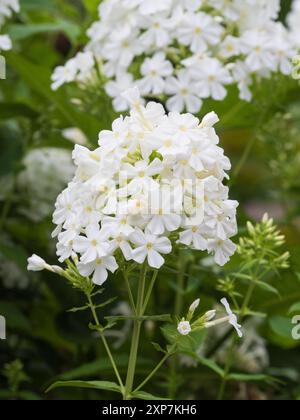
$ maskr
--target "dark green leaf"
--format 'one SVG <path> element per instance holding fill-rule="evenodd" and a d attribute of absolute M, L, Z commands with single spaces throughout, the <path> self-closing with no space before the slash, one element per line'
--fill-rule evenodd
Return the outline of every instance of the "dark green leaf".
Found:
<path fill-rule="evenodd" d="M 159 397 L 149 393 L 142 391 L 137 391 L 139 392 L 134 392 L 130 395 L 134 398 L 144 400 L 169 400 L 166 398 Z"/>
<path fill-rule="evenodd" d="M 47 388 L 46 392 L 48 392 L 54 389 L 63 387 L 80 388 L 87 388 L 94 389 L 105 390 L 113 392 L 121 393 L 121 390 L 119 385 L 113 382 L 105 381 L 57 381 L 49 387 Z"/>
<path fill-rule="evenodd" d="M 99 130 L 99 125 L 96 119 L 89 115 L 78 111 L 74 106 L 69 103 L 62 91 L 54 92 L 50 89 L 51 77 L 51 72 L 46 68 L 31 62 L 22 56 L 10 52 L 7 56 L 8 62 L 28 85 L 31 89 L 57 108 L 66 124 L 80 128 L 88 137 L 92 141 L 96 138 Z"/>

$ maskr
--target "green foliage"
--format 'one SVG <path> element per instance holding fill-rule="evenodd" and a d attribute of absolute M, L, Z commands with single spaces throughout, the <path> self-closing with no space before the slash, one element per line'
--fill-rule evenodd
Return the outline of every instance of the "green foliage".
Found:
<path fill-rule="evenodd" d="M 213 110 L 218 113 L 220 120 L 217 130 L 221 137 L 221 143 L 232 162 L 231 195 L 240 202 L 238 250 L 231 262 L 222 269 L 212 265 L 211 259 L 201 253 L 181 249 L 179 254 L 170 255 L 159 274 L 145 312 L 136 314 L 136 308 L 129 308 L 126 282 L 120 271 L 108 279 L 106 290 L 94 286 L 90 279 L 80 276 L 73 261 L 68 262 L 63 278 L 56 278 L 53 273 L 26 273 L 26 260 L 34 251 L 56 265 L 54 241 L 49 240 L 53 228 L 50 215 L 35 223 L 24 210 L 28 205 L 18 186 L 18 178 L 24 167 L 24 158 L 31 149 L 53 147 L 71 152 L 74 143 L 64 137 L 63 129 L 77 127 L 86 136 L 88 145 L 96 145 L 100 129 L 108 129 L 116 115 L 103 88 L 103 78 L 96 79 L 94 86 L 81 90 L 72 84 L 54 93 L 50 86 L 53 67 L 62 64 L 85 44 L 87 28 L 96 17 L 99 0 L 62 1 L 58 0 L 21 0 L 22 12 L 4 27 L 13 39 L 14 51 L 5 54 L 7 62 L 7 80 L 0 80 L 0 313 L 6 319 L 8 339 L 0 342 L 0 399 L 44 400 L 49 399 L 105 399 L 126 397 L 145 400 L 174 399 L 216 399 L 220 384 L 225 386 L 224 397 L 236 399 L 240 388 L 255 394 L 259 390 L 266 399 L 300 399 L 299 380 L 299 340 L 292 339 L 292 318 L 300 313 L 300 243 L 299 239 L 300 189 L 299 173 L 300 151 L 300 118 L 299 85 L 288 77 L 276 76 L 262 84 L 257 81 L 252 103 L 240 102 L 236 88 L 231 88 L 225 102 L 206 101 L 198 117 Z M 217 303 L 225 294 L 231 300 L 232 308 L 243 325 L 253 318 L 261 320 L 255 334 L 263 338 L 269 359 L 267 366 L 251 372 L 226 360 L 234 334 L 223 329 L 214 336 L 201 326 L 186 337 L 177 332 L 179 317 L 187 313 L 190 302 L 201 296 L 201 313 L 218 307 Z M 121 379 L 125 382 L 133 325 L 139 325 L 141 335 L 135 378 L 131 393 L 126 396 L 116 377 L 110 358 L 106 353 L 106 340 L 113 354 Z M 133 265 L 125 272 L 135 301 L 140 281 L 137 266 Z M 233 341 L 233 358 L 237 361 L 240 342 Z M 291 1 L 284 1 L 282 18 L 287 14 Z M 149 274 L 146 280 L 146 292 L 151 281 Z M 250 355 L 256 354 L 256 349 L 251 347 Z M 260 218 L 267 211 L 271 217 Z M 223 352 L 225 360 L 217 357 Z M 149 378 L 157 366 L 161 367 Z"/>

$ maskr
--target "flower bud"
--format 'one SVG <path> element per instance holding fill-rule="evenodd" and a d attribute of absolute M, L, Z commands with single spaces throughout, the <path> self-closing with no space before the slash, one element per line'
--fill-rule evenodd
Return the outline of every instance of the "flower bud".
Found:
<path fill-rule="evenodd" d="M 200 299 L 199 298 L 197 299 L 190 305 L 189 312 L 193 314 L 198 307 L 200 303 Z"/>

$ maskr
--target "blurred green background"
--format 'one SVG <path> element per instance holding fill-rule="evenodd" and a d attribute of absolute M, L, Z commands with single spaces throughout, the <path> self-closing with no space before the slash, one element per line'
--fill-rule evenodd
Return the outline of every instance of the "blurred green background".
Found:
<path fill-rule="evenodd" d="M 86 328 L 91 318 L 85 313 L 68 313 L 67 309 L 82 305 L 82 297 L 61 280 L 46 272 L 33 274 L 26 271 L 27 259 L 34 251 L 50 262 L 56 263 L 55 242 L 50 239 L 52 229 L 51 216 L 56 197 L 72 177 L 73 169 L 70 156 L 73 145 L 69 138 L 79 141 L 85 140 L 91 148 L 96 144 L 98 132 L 103 128 L 109 128 L 115 116 L 109 101 L 102 91 L 82 94 L 73 84 L 53 93 L 50 88 L 50 76 L 54 67 L 66 61 L 86 42 L 85 30 L 97 16 L 98 0 L 57 1 L 53 0 L 23 0 L 20 14 L 5 26 L 14 43 L 13 51 L 5 54 L 7 62 L 7 80 L 0 80 L 0 313 L 7 319 L 7 340 L 0 341 L 0 398 L 41 399 L 82 399 L 113 398 L 109 393 L 86 390 L 58 390 L 45 395 L 46 387 L 56 379 L 108 378 L 112 375 L 109 362 L 95 336 Z M 223 103 L 207 102 L 200 116 L 212 110 L 219 114 L 220 120 L 217 130 L 226 154 L 232 159 L 231 197 L 240 201 L 238 217 L 240 237 L 244 235 L 247 220 L 259 220 L 266 211 L 272 216 L 287 239 L 285 249 L 291 253 L 291 268 L 269 279 L 279 294 L 260 289 L 255 294 L 253 309 L 268 314 L 255 329 L 263 338 L 268 360 L 258 372 L 277 377 L 280 381 L 276 385 L 242 376 L 232 383 L 228 391 L 232 398 L 265 399 L 300 399 L 300 341 L 291 339 L 291 307 L 298 304 L 300 315 L 300 106 L 299 83 L 282 75 L 273 78 L 256 87 L 253 101 L 249 104 L 239 101 L 237 91 L 233 88 Z M 183 360 L 175 373 L 165 369 L 161 371 L 155 384 L 163 393 L 183 398 L 209 399 L 215 396 L 215 389 L 219 379 L 213 370 L 200 364 L 196 367 Z M 203 305 L 209 309 L 220 296 L 217 287 L 218 281 L 240 265 L 238 254 L 223 270 L 212 267 L 206 255 L 198 253 L 189 255 L 190 265 L 186 291 L 183 298 L 185 308 L 196 297 L 201 296 Z M 152 304 L 158 314 L 172 311 L 176 288 L 175 273 L 165 268 L 157 286 Z M 159 326 L 148 323 L 145 327 L 137 374 L 143 375 L 160 356 L 148 343 L 163 340 Z M 126 370 L 129 345 L 127 338 L 131 325 L 127 323 L 118 326 L 110 340 L 113 342 L 121 372 Z M 117 301 L 104 309 L 112 313 L 128 313 L 122 279 L 115 275 L 108 282 L 107 297 L 118 296 Z M 289 10 L 291 2 L 284 0 L 282 20 Z M 176 391 L 170 389 L 175 377 L 177 381 Z"/>

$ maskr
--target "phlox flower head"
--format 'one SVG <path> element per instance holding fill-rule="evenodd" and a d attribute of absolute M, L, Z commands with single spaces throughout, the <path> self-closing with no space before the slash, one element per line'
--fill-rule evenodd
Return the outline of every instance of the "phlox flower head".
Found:
<path fill-rule="evenodd" d="M 58 67 L 54 72 L 52 78 L 52 88 L 56 89 L 65 83 L 76 82 L 84 88 L 86 84 L 97 83 L 97 75 L 96 68 L 100 69 L 106 92 L 112 99 L 113 107 L 117 112 L 127 110 L 129 106 L 121 94 L 124 90 L 137 85 L 145 98 L 157 97 L 165 103 L 169 111 L 198 113 L 205 99 L 211 98 L 217 101 L 223 101 L 230 85 L 237 85 L 242 100 L 250 101 L 252 97 L 252 87 L 254 80 L 262 80 L 278 72 L 288 75 L 292 71 L 291 60 L 299 46 L 299 30 L 299 4 L 296 0 L 293 13 L 289 18 L 289 29 L 278 21 L 280 0 L 162 0 L 158 1 L 130 0 L 103 0 L 99 6 L 99 20 L 93 23 L 88 32 L 89 41 L 85 48 L 63 66 Z"/>
<path fill-rule="evenodd" d="M 56 228 L 52 235 L 58 239 L 57 254 L 61 263 L 70 258 L 77 262 L 77 269 L 83 277 L 91 276 L 95 284 L 102 285 L 106 280 L 109 272 L 115 273 L 120 264 L 145 263 L 157 270 L 165 263 L 165 258 L 178 246 L 209 252 L 213 254 L 217 264 L 224 265 L 237 249 L 230 238 L 237 233 L 236 214 L 237 202 L 228 199 L 229 189 L 223 183 L 231 164 L 218 144 L 219 140 L 213 125 L 219 120 L 214 112 L 209 114 L 201 121 L 192 115 L 173 112 L 167 114 L 160 104 L 151 102 L 144 106 L 138 88 L 132 88 L 122 96 L 131 108 L 129 116 L 120 117 L 113 122 L 111 130 L 100 131 L 99 146 L 94 151 L 77 144 L 73 152 L 73 159 L 76 166 L 75 176 L 68 186 L 57 198 L 53 219 Z M 197 300 L 191 308 L 195 310 L 199 302 Z"/>

